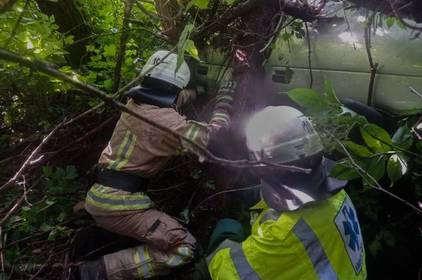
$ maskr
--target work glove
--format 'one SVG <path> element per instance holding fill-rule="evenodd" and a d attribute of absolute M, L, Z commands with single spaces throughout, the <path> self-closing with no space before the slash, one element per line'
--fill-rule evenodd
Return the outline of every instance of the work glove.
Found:
<path fill-rule="evenodd" d="M 221 85 L 217 94 L 216 101 L 212 115 L 209 123 L 211 132 L 215 132 L 223 128 L 227 129 L 230 127 L 231 121 L 230 115 L 232 110 L 233 99 L 237 84 L 235 81 L 224 81 Z"/>

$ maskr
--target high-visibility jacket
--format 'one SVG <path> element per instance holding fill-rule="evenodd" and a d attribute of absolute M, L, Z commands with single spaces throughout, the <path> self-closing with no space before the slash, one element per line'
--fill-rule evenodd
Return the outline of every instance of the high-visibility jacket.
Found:
<path fill-rule="evenodd" d="M 325 280 L 338 279 L 366 279 L 365 251 L 362 239 L 362 235 L 355 208 L 344 189 L 328 199 L 295 211 L 280 213 L 272 209 L 267 209 L 262 212 L 252 227 L 252 233 L 244 242 L 238 243 L 227 240 L 208 258 L 210 275 L 213 280 L 223 279 L 228 280 L 241 279 L 254 280 L 258 279 L 273 280 L 321 279 Z"/>

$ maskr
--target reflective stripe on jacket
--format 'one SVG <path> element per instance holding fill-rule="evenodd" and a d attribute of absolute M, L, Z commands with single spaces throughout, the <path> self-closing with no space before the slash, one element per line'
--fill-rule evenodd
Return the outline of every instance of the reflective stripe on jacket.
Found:
<path fill-rule="evenodd" d="M 224 244 L 209 260 L 209 271 L 213 280 L 221 279 L 274 280 L 319 279 L 327 280 L 336 279 L 366 279 L 365 253 L 359 224 L 354 206 L 345 191 L 341 191 L 328 199 L 293 212 L 285 212 L 281 214 L 271 209 L 264 210 L 253 225 L 251 235 L 243 242 L 234 246 L 232 242 L 224 248 Z"/>
<path fill-rule="evenodd" d="M 107 146 L 103 151 L 99 160 L 99 166 L 106 168 L 131 173 L 137 175 L 148 177 L 153 175 L 160 171 L 165 167 L 172 157 L 180 154 L 187 145 L 182 145 L 181 141 L 169 133 L 156 128 L 126 113 L 122 113 L 111 138 Z M 184 135 L 191 140 L 201 145 L 206 146 L 208 142 L 209 132 L 205 124 L 192 121 L 188 121 L 173 108 L 160 108 L 156 106 L 144 104 L 138 105 L 131 100 L 128 100 L 127 107 L 154 122 L 167 127 Z"/>

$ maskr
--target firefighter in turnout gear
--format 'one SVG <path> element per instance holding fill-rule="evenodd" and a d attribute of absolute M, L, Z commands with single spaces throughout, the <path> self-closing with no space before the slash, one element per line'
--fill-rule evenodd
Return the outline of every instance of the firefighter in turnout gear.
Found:
<path fill-rule="evenodd" d="M 325 280 L 340 279 L 366 279 L 365 251 L 360 227 L 356 211 L 349 197 L 344 190 L 345 182 L 329 177 L 329 173 L 334 163 L 322 156 L 323 148 L 320 138 L 307 118 L 299 111 L 291 107 L 281 106 L 277 107 L 267 107 L 251 118 L 246 128 L 247 146 L 253 159 L 282 164 L 288 164 L 308 169 L 309 173 L 295 173 L 267 168 L 257 171 L 261 179 L 261 201 L 252 209 L 261 209 L 261 213 L 253 223 L 250 237 L 240 243 L 226 238 L 207 258 L 208 270 L 213 280 L 233 280 L 238 279 L 259 280 L 273 280 L 320 279 Z"/>
<path fill-rule="evenodd" d="M 99 226 L 109 231 L 134 238 L 143 242 L 140 246 L 123 250 L 104 256 L 100 259 L 82 264 L 80 270 L 82 279 L 143 279 L 168 274 L 172 268 L 191 262 L 196 249 L 196 240 L 179 222 L 155 208 L 146 191 L 146 184 L 149 178 L 160 172 L 169 162 L 171 158 L 185 151 L 196 152 L 187 142 L 145 123 L 126 113 L 122 113 L 107 147 L 103 151 L 99 159 L 94 184 L 87 193 L 85 207 Z M 141 85 L 132 89 L 128 93 L 127 107 L 147 118 L 182 134 L 191 140 L 201 145 L 206 146 L 211 136 L 221 128 L 229 128 L 232 94 L 235 89 L 235 82 L 222 83 L 218 93 L 212 117 L 208 124 L 188 120 L 178 113 L 176 104 L 193 92 L 185 89 L 190 79 L 190 69 L 184 61 L 177 70 L 177 55 L 166 51 L 157 51 L 147 62 L 142 71 L 145 75 Z"/>

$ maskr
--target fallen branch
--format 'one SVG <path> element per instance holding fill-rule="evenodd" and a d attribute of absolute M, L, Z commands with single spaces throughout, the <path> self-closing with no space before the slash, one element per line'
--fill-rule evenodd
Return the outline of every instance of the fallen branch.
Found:
<path fill-rule="evenodd" d="M 59 129 L 63 124 L 63 122 L 62 122 L 53 129 L 41 142 L 32 152 L 30 155 L 23 164 L 19 170 L 15 174 L 12 178 L 0 187 L 0 193 L 4 191 L 12 186 L 17 183 L 18 178 L 19 178 L 28 167 L 34 163 L 34 160 L 37 155 L 42 148 Z M 1 54 L 1 49 L 0 52 Z"/>
<path fill-rule="evenodd" d="M 162 131 L 166 132 L 187 143 L 200 152 L 200 160 L 218 164 L 224 166 L 228 166 L 237 168 L 256 167 L 269 166 L 293 172 L 309 173 L 311 170 L 293 166 L 270 163 L 263 161 L 235 160 L 229 160 L 218 157 L 214 155 L 205 147 L 188 138 L 179 132 L 175 131 L 164 125 L 155 122 L 126 107 L 123 103 L 116 101 L 113 97 L 98 89 L 90 85 L 85 84 L 76 79 L 69 76 L 61 72 L 54 68 L 49 64 L 36 60 L 32 61 L 19 55 L 13 53 L 2 49 L 0 49 L 0 59 L 18 63 L 35 71 L 38 71 L 49 75 L 72 85 L 83 92 L 85 92 L 92 96 L 102 99 L 106 104 L 130 115 Z M 1 186 L 0 192 L 4 189 Z"/>

